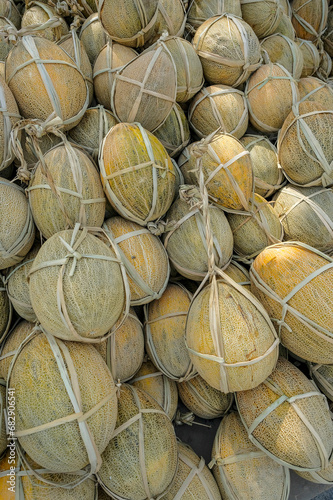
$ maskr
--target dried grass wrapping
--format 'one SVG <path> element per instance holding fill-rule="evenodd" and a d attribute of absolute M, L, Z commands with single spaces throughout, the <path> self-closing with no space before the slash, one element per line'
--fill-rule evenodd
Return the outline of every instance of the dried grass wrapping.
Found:
<path fill-rule="evenodd" d="M 249 389 L 255 387 L 268 377 L 274 368 L 278 357 L 278 338 L 265 310 L 252 294 L 230 280 L 220 280 L 214 280 L 200 291 L 193 300 L 189 311 L 186 326 L 186 342 L 190 357 L 198 373 L 210 385 L 216 389 L 226 393 Z"/>
<path fill-rule="evenodd" d="M 173 420 L 176 414 L 178 402 L 178 391 L 176 382 L 170 379 L 162 373 L 154 366 L 152 362 L 148 360 L 149 361 L 143 362 L 138 372 L 136 373 L 135 378 L 130 381 L 131 385 L 144 391 L 154 398 L 159 405 L 160 405 L 171 420 Z"/>
<path fill-rule="evenodd" d="M 152 36 L 157 19 L 158 11 L 158 0 L 139 0 L 125 0 L 121 3 L 117 0 L 99 0 L 98 11 L 100 20 L 104 29 L 111 39 L 126 46 L 135 47 L 142 47 Z"/>
<path fill-rule="evenodd" d="M 41 37 L 24 36 L 15 46 L 6 59 L 6 81 L 16 100 L 21 113 L 24 118 L 36 118 L 43 121 L 55 119 L 57 124 L 61 124 L 67 130 L 75 126 L 82 117 L 88 106 L 89 98 L 88 88 L 84 77 L 73 61 L 66 52 L 54 43 Z M 44 62 L 36 64 L 40 59 Z M 21 64 L 25 65 L 20 69 Z"/>
<path fill-rule="evenodd" d="M 323 252 L 330 252 L 333 247 L 333 190 L 319 187 L 302 188 L 288 184 L 276 194 L 274 207 L 284 228 L 284 239 L 303 242 L 314 247 Z"/>
<path fill-rule="evenodd" d="M 39 159 L 39 155 L 29 135 L 24 129 L 21 131 L 21 135 L 20 144 L 22 148 L 24 160 L 26 161 L 27 165 L 27 169 L 30 171 L 34 170 L 34 168 Z M 37 138 L 39 148 L 42 154 L 44 155 L 52 148 L 59 144 L 64 140 L 59 136 L 52 133 L 48 133 Z M 14 162 L 17 168 L 20 168 L 21 164 L 21 160 L 15 157 Z"/>
<path fill-rule="evenodd" d="M 85 228 L 81 230 L 76 226 L 74 230 L 61 231 L 52 236 L 44 243 L 36 257 L 30 272 L 30 281 L 29 286 L 31 302 L 37 317 L 45 330 L 59 338 L 84 342 L 98 342 L 106 335 L 118 320 L 124 308 L 126 288 L 124 273 L 121 263 L 113 250 L 95 236 L 89 234 Z M 97 299 L 98 309 L 95 305 Z"/>
<path fill-rule="evenodd" d="M 237 87 L 242 83 L 246 81 L 252 72 L 256 70 L 261 64 L 260 47 L 259 40 L 250 26 L 239 17 L 228 14 L 224 14 L 221 16 L 214 16 L 203 23 L 197 30 L 192 42 L 201 60 L 205 78 L 211 84 L 222 84 Z"/>
<path fill-rule="evenodd" d="M 331 87 L 321 80 L 317 78 L 313 77 L 309 77 L 305 78 L 301 78 L 298 83 L 300 98 L 301 102 L 306 101 L 316 102 L 321 106 L 326 109 L 331 110 L 333 109 L 333 91 Z"/>
<path fill-rule="evenodd" d="M 237 405 L 243 423 L 252 442 L 277 462 L 292 469 L 304 471 L 312 470 L 316 471 L 327 466 L 333 445 L 333 426 L 326 398 L 302 372 L 284 358 L 280 358 L 276 368 L 267 380 L 253 390 L 240 392 L 236 396 Z"/>
<path fill-rule="evenodd" d="M 192 100 L 189 108 L 189 112 L 188 116 L 191 127 L 199 138 L 206 137 L 218 129 L 224 133 L 228 133 L 239 139 L 245 134 L 248 126 L 248 112 L 247 103 L 243 92 L 237 89 L 223 85 L 213 85 L 215 86 L 204 87 Z"/>
<path fill-rule="evenodd" d="M 153 398 L 143 391 L 128 385 L 122 385 L 118 397 L 118 417 L 115 431 L 112 438 L 102 456 L 103 460 L 102 466 L 98 474 L 98 479 L 104 490 L 110 495 L 120 499 L 144 500 L 148 498 L 159 498 L 167 489 L 173 480 L 176 473 L 178 460 L 176 436 L 172 425 L 167 415 Z"/>
<path fill-rule="evenodd" d="M 223 0 L 222 2 L 219 0 L 190 0 L 188 8 L 187 17 L 187 21 L 192 27 L 196 29 L 207 20 L 212 17 L 218 15 L 222 15 L 226 13 L 241 17 L 242 15 L 241 11 L 240 0 Z"/>
<path fill-rule="evenodd" d="M 326 27 L 328 15 L 328 2 L 325 0 L 293 0 L 291 7 L 292 7 L 292 22 L 296 32 L 297 37 L 306 40 L 317 42 L 322 35 Z"/>
<path fill-rule="evenodd" d="M 111 241 L 116 245 L 127 274 L 131 298 L 131 306 L 146 304 L 161 297 L 168 283 L 170 271 L 168 257 L 161 240 L 147 229 L 142 227 L 135 223 L 124 219 L 118 216 L 106 220 L 103 227 Z"/>
<path fill-rule="evenodd" d="M 45 238 L 49 238 L 56 233 L 65 229 L 73 228 L 78 221 L 84 226 L 101 227 L 105 214 L 105 196 L 96 166 L 90 157 L 80 147 L 72 146 L 67 142 L 54 147 L 45 154 L 42 161 L 39 161 L 28 188 L 29 202 L 36 225 Z"/>
<path fill-rule="evenodd" d="M 187 381 L 184 381 L 177 384 L 178 388 L 179 396 L 184 405 L 193 413 L 197 416 L 204 419 L 213 419 L 221 417 L 227 413 L 233 401 L 233 396 L 231 393 L 225 394 L 209 385 L 199 374 L 197 376 Z"/>
<path fill-rule="evenodd" d="M 21 28 L 26 28 L 35 25 L 40 25 L 45 23 L 55 16 L 60 21 L 60 25 L 53 28 L 49 28 L 39 31 L 39 35 L 53 42 L 59 41 L 63 36 L 67 35 L 69 31 L 68 26 L 65 20 L 57 14 L 55 9 L 46 3 L 38 2 L 33 1 L 28 4 L 29 6 L 23 14 L 21 24 Z"/>
<path fill-rule="evenodd" d="M 262 303 L 275 325 L 283 345 L 302 359 L 316 363 L 328 364 L 333 363 L 333 315 L 332 300 L 333 260 L 328 256 L 302 243 L 286 242 L 268 247 L 256 258 L 251 267 L 250 274 L 252 291 Z"/>
<path fill-rule="evenodd" d="M 16 435 L 20 444 L 33 461 L 37 461 L 41 466 L 56 472 L 76 472 L 90 464 L 87 474 L 97 472 L 101 464 L 101 455 L 110 440 L 116 424 L 117 412 L 117 401 L 114 382 L 106 364 L 94 347 L 77 342 L 63 342 L 44 332 L 37 332 L 29 337 L 20 347 L 12 363 L 8 377 L 9 387 L 15 387 L 16 409 Z M 50 397 L 50 386 L 52 386 L 52 397 Z"/>
<path fill-rule="evenodd" d="M 246 430 L 237 413 L 233 412 L 223 418 L 217 431 L 213 445 L 212 454 L 213 473 L 224 500 L 232 500 L 236 498 L 245 498 L 249 500 L 283 500 L 287 500 L 289 496 L 290 482 L 290 476 L 287 467 L 283 467 L 257 448 L 248 438 Z"/>
<path fill-rule="evenodd" d="M 176 99 L 177 87 L 177 73 L 175 64 L 169 51 L 163 43 L 157 43 L 154 49 L 143 52 L 114 75 L 112 91 L 111 92 L 111 103 L 112 109 L 119 121 L 124 122 L 138 122 L 146 129 L 152 132 L 162 124 L 169 114 Z"/>
<path fill-rule="evenodd" d="M 23 189 L 17 185 L 5 179 L 0 177 L 0 198 L 2 202 L 2 211 L 0 221 L 0 270 L 5 269 L 21 262 L 32 246 L 35 238 L 35 227 L 31 211 Z"/>
<path fill-rule="evenodd" d="M 267 0 L 263 1 L 259 0 L 240 0 L 241 5 L 242 17 L 245 22 L 249 24 L 259 39 L 262 39 L 272 34 L 278 25 L 284 12 L 282 4 L 280 0 Z"/>
<path fill-rule="evenodd" d="M 119 123 L 110 130 L 101 145 L 99 163 L 103 187 L 107 197 L 113 207 L 120 215 L 141 225 L 145 225 L 149 222 L 157 220 L 169 209 L 175 194 L 176 178 L 175 169 L 161 142 L 139 124 Z"/>
<path fill-rule="evenodd" d="M 278 34 L 274 34 L 264 39 L 261 43 L 261 48 L 268 54 L 269 60 L 273 63 L 277 63 L 284 67 L 291 75 L 294 79 L 299 80 L 301 76 L 303 68 L 303 53 L 298 44 L 286 36 L 279 33 Z"/>
<path fill-rule="evenodd" d="M 333 110 L 326 110 L 316 102 L 302 102 L 295 106 L 286 119 L 279 133 L 277 146 L 279 162 L 287 179 L 293 184 L 302 187 L 322 186 L 327 187 L 333 184 L 333 153 L 330 134 L 327 132 L 332 129 L 333 123 Z"/>
<path fill-rule="evenodd" d="M 112 40 L 108 40 L 105 46 L 100 51 L 95 61 L 93 72 L 93 77 L 94 89 L 97 101 L 105 107 L 106 109 L 111 110 L 112 106 L 112 88 L 116 72 L 137 57 L 137 52 L 133 49 L 114 42 Z"/>
<path fill-rule="evenodd" d="M 18 315 L 30 322 L 36 322 L 37 318 L 31 304 L 29 289 L 28 275 L 29 273 L 35 258 L 40 248 L 40 244 L 36 242 L 21 263 L 9 269 L 6 278 L 6 287 L 9 299 Z"/>
<path fill-rule="evenodd" d="M 35 324 L 24 320 L 18 323 L 16 322 L 6 336 L 2 342 L 1 346 L 0 357 L 0 378 L 1 378 L 7 381 L 10 364 L 21 344 L 32 332 L 35 328 Z"/>
<path fill-rule="evenodd" d="M 11 91 L 6 83 L 4 78 L 1 75 L 0 80 L 0 104 L 1 108 L 0 113 L 0 173 L 8 167 L 12 162 L 14 158 L 14 155 L 10 147 L 10 136 L 13 125 L 21 118 L 19 112 L 17 104 Z"/>
<path fill-rule="evenodd" d="M 177 473 L 170 489 L 163 498 L 166 500 L 173 500 L 179 498 L 183 500 L 222 500 L 216 483 L 203 458 L 196 455 L 196 453 L 186 444 L 178 442 L 178 461 L 179 463 Z"/>
<path fill-rule="evenodd" d="M 253 167 L 254 179 L 254 189 L 256 193 L 266 198 L 270 196 L 281 187 L 286 182 L 281 168 L 278 162 L 277 149 L 267 137 L 256 135 L 245 135 L 239 140 L 242 144 L 250 153 Z"/>
<path fill-rule="evenodd" d="M 269 133 L 277 132 L 282 126 L 292 108 L 299 100 L 299 96 L 297 83 L 287 70 L 282 65 L 270 63 L 261 66 L 249 79 L 246 85 L 245 94 L 248 104 L 250 122 L 258 131 Z"/>
<path fill-rule="evenodd" d="M 109 38 L 103 28 L 101 23 L 98 18 L 98 13 L 93 13 L 86 19 L 81 28 L 79 36 L 84 46 L 89 59 L 92 66 L 94 65 L 97 58 L 99 54 L 102 49 L 106 44 Z"/>

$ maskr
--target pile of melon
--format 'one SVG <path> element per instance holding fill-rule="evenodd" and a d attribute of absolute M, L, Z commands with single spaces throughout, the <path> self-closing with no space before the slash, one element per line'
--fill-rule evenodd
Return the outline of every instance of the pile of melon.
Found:
<path fill-rule="evenodd" d="M 136 500 L 287 500 L 290 492 L 290 469 L 309 482 L 333 485 L 333 333 L 333 8 L 328 0 L 99 0 L 32 1 L 0 0 L 0 495 L 3 500 L 99 499 Z M 207 465 L 200 454 L 198 423 L 217 421 Z M 187 423 L 193 448 L 178 439 L 179 426 Z"/>

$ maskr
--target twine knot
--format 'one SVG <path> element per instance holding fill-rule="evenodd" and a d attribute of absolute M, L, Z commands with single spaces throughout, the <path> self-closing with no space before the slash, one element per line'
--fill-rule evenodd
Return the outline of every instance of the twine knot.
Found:
<path fill-rule="evenodd" d="M 157 221 L 153 222 L 148 222 L 147 227 L 148 230 L 155 236 L 159 236 L 165 232 L 166 228 L 166 223 L 163 221 Z"/>
<path fill-rule="evenodd" d="M 181 200 L 186 202 L 191 208 L 202 208 L 202 199 L 201 194 L 198 188 L 198 187 L 191 185 L 181 185 L 179 188 L 179 196 Z"/>

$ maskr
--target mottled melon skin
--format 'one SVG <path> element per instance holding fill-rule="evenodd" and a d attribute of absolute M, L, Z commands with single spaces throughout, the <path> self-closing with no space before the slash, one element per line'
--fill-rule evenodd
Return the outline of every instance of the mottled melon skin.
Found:
<path fill-rule="evenodd" d="M 17 326 L 13 328 L 3 342 L 0 358 L 1 357 L 5 358 L 0 360 L 0 377 L 7 381 L 8 375 L 9 367 L 12 360 L 21 343 L 30 335 L 35 327 L 34 323 L 26 321 L 21 321 Z M 8 353 L 14 353 L 10 356 L 4 357 Z"/>

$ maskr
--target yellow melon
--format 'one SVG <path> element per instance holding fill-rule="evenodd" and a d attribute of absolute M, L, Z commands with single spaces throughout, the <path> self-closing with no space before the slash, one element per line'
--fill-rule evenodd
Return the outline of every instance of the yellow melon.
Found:
<path fill-rule="evenodd" d="M 29 3 L 29 7 L 25 11 L 22 17 L 21 26 L 23 28 L 28 28 L 35 25 L 40 25 L 45 23 L 51 19 L 56 17 L 59 21 L 61 25 L 51 28 L 47 28 L 43 30 L 38 31 L 39 36 L 45 37 L 47 39 L 54 42 L 59 41 L 63 36 L 67 35 L 69 30 L 67 24 L 64 19 L 57 14 L 55 8 L 42 2 L 34 1 Z"/>
<path fill-rule="evenodd" d="M 299 79 L 298 85 L 300 96 L 300 101 L 309 101 L 317 103 L 326 109 L 333 109 L 333 92 L 332 88 L 321 80 L 317 78 L 313 77 L 307 77 Z"/>

